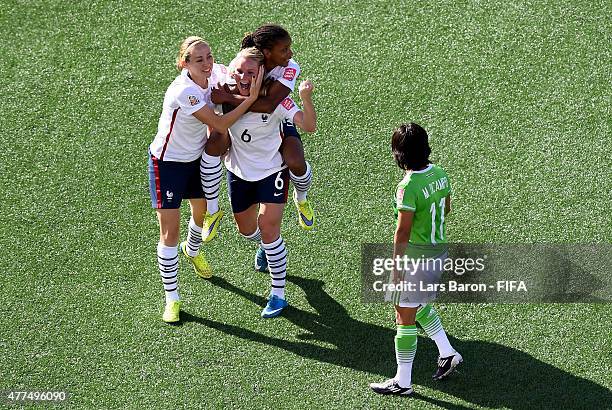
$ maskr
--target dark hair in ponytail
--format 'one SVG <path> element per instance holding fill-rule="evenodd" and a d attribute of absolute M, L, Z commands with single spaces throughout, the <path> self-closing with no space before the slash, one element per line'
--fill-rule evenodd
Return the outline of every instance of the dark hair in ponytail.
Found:
<path fill-rule="evenodd" d="M 241 43 L 241 49 L 253 47 L 255 47 L 255 43 L 253 39 L 253 33 L 247 32 L 249 33 L 245 33 Z"/>
<path fill-rule="evenodd" d="M 261 26 L 252 33 L 246 33 L 241 43 L 241 48 L 255 47 L 262 51 L 265 49 L 271 49 L 277 41 L 284 39 L 289 39 L 291 38 L 287 30 L 279 25 L 273 24 L 266 24 Z"/>

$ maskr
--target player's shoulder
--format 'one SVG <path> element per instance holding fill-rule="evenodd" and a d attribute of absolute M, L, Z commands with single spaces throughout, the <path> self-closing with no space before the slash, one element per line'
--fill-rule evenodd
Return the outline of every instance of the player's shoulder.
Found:
<path fill-rule="evenodd" d="M 216 83 L 226 83 L 229 76 L 229 72 L 228 69 L 225 65 L 218 63 L 214 63 L 211 77 L 210 82 L 214 85 L 216 85 Z"/>
<path fill-rule="evenodd" d="M 201 101 L 203 97 L 201 93 L 198 89 L 188 82 L 185 79 L 182 75 L 178 75 L 170 85 L 165 93 L 164 104 L 172 107 L 183 106 L 188 100 L 190 104 L 195 105 Z"/>
<path fill-rule="evenodd" d="M 290 59 L 288 65 L 285 67 L 283 67 L 282 74 L 282 78 L 288 81 L 294 81 L 299 75 L 301 70 L 299 64 L 292 59 Z"/>
<path fill-rule="evenodd" d="M 207 102 L 207 97 L 204 93 L 200 87 L 187 86 L 182 88 L 180 92 L 176 96 L 179 105 L 186 107 L 193 107 L 198 106 L 203 103 L 206 104 Z"/>
<path fill-rule="evenodd" d="M 277 66 L 272 69 L 268 74 L 267 78 L 279 79 L 283 79 L 291 81 L 299 75 L 301 70 L 299 65 L 294 59 L 290 59 L 287 66 Z"/>
<path fill-rule="evenodd" d="M 402 179 L 397 184 L 396 189 L 400 189 L 405 190 L 410 184 L 412 178 L 412 174 L 411 172 L 407 172 Z"/>
<path fill-rule="evenodd" d="M 168 95 L 166 101 L 172 106 L 185 108 L 187 111 L 200 109 L 203 103 L 207 105 L 209 97 L 205 94 L 201 88 L 195 85 L 185 84 L 180 84 Z"/>
<path fill-rule="evenodd" d="M 413 189 L 420 189 L 420 186 L 424 183 L 426 183 L 427 179 L 433 174 L 438 171 L 433 169 L 433 164 L 429 164 L 425 169 L 417 171 L 407 171 L 403 178 L 398 184 L 398 188 L 402 188 L 406 190 Z"/>
<path fill-rule="evenodd" d="M 448 177 L 448 175 L 444 168 L 441 166 L 437 164 L 433 164 L 432 162 L 431 167 L 432 165 L 432 171 L 438 176 Z"/>
<path fill-rule="evenodd" d="M 300 66 L 294 59 L 290 59 L 286 68 L 291 68 L 295 69 L 300 70 Z"/>
<path fill-rule="evenodd" d="M 167 89 L 166 94 L 176 94 L 181 91 L 180 90 L 184 88 L 185 84 L 185 82 L 182 76 L 183 75 L 178 75 L 170 84 Z"/>
<path fill-rule="evenodd" d="M 187 76 L 185 71 L 184 71 L 173 81 L 168 90 L 170 92 L 174 95 L 178 97 L 182 97 L 190 95 L 202 96 L 204 91 Z"/>

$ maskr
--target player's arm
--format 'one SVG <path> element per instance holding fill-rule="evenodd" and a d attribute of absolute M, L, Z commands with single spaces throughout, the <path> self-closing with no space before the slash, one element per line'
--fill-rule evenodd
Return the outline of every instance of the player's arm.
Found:
<path fill-rule="evenodd" d="M 397 257 L 403 257 L 407 248 L 411 233 L 414 214 L 414 211 L 399 210 L 398 215 L 398 221 L 394 237 L 393 252 L 393 257 L 395 261 Z M 394 267 L 394 279 L 400 280 L 400 273 Z"/>
<path fill-rule="evenodd" d="M 275 80 L 269 86 L 264 88 L 260 96 L 250 107 L 250 111 L 262 113 L 272 113 L 281 102 L 290 94 L 291 90 L 279 81 Z M 218 104 L 228 104 L 237 107 L 248 97 L 229 93 L 220 88 L 212 91 L 211 98 L 213 103 Z"/>
<path fill-rule="evenodd" d="M 211 107 L 205 106 L 192 114 L 197 118 L 197 119 L 211 127 L 218 130 L 226 130 L 240 118 L 256 100 L 262 83 L 264 69 L 261 66 L 256 80 L 251 82 L 250 91 L 250 95 L 243 100 L 236 108 L 229 113 L 224 115 L 217 115 Z"/>
<path fill-rule="evenodd" d="M 451 211 L 452 210 L 451 205 L 451 197 L 450 193 L 446 196 L 445 203 L 445 215 L 449 214 Z"/>
<path fill-rule="evenodd" d="M 296 113 L 292 121 L 301 129 L 306 132 L 312 132 L 316 131 L 316 119 L 317 121 L 316 113 L 312 99 L 312 93 L 315 86 L 308 80 L 301 82 L 299 86 L 299 93 L 303 106 L 303 110 Z"/>
<path fill-rule="evenodd" d="M 394 237 L 394 256 L 396 255 L 403 256 L 407 247 L 409 241 L 412 228 L 412 224 L 414 215 L 414 211 L 408 211 L 400 210 L 398 213 L 398 220 L 396 229 Z"/>

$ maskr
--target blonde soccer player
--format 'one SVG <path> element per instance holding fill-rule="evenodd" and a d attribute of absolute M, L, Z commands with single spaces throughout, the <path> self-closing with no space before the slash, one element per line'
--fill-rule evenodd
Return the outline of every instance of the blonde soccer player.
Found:
<path fill-rule="evenodd" d="M 180 206 L 183 198 L 189 200 L 191 211 L 187 239 L 180 246 L 182 252 L 192 264 L 197 274 L 204 278 L 209 278 L 213 272 L 200 250 L 202 233 L 203 217 L 207 209 L 201 185 L 199 169 L 201 156 L 208 138 L 208 127 L 223 130 L 232 125 L 248 108 L 255 100 L 261 84 L 262 76 L 250 82 L 250 89 L 255 97 L 247 98 L 231 113 L 223 116 L 217 115 L 211 107 L 210 96 L 212 86 L 225 77 L 224 67 L 215 64 L 210 47 L 202 38 L 193 36 L 185 39 L 180 45 L 177 60 L 177 69 L 181 72 L 166 90 L 156 136 L 149 147 L 149 184 L 152 206 L 156 211 L 159 224 L 160 235 L 157 251 L 158 265 L 166 297 L 166 303 L 162 319 L 168 323 L 179 321 L 180 301 L 178 290 L 178 249 L 180 218 Z"/>
<path fill-rule="evenodd" d="M 266 114 L 272 114 L 295 88 L 301 70 L 299 64 L 293 59 L 292 40 L 287 30 L 277 24 L 265 24 L 243 37 L 240 48 L 256 47 L 264 55 L 265 79 L 268 85 L 263 88 L 257 101 L 251 106 L 250 111 Z M 304 150 L 300 135 L 292 122 L 288 121 L 283 124 L 282 135 L 283 140 L 280 149 L 281 155 L 289 170 L 289 176 L 294 186 L 293 201 L 298 212 L 298 223 L 304 230 L 312 230 L 315 225 L 315 213 L 307 195 L 312 183 L 312 168 L 305 158 Z M 206 148 L 203 158 L 205 165 L 203 181 L 211 215 L 206 218 L 211 226 L 224 215 L 219 209 L 216 200 L 219 191 L 221 170 L 219 155 L 227 150 L 229 146 L 212 144 Z M 241 103 L 245 96 L 226 91 L 220 87 L 212 92 L 213 103 L 235 106 Z M 214 234 L 214 227 L 210 232 Z"/>
<path fill-rule="evenodd" d="M 230 127 L 228 133 L 216 133 L 210 138 L 231 140 L 231 147 L 224 156 L 231 206 L 239 232 L 246 238 L 260 244 L 256 255 L 265 254 L 271 279 L 271 291 L 267 304 L 260 314 L 262 318 L 272 318 L 278 316 L 288 304 L 285 297 L 285 289 L 287 266 L 287 249 L 281 234 L 281 225 L 283 212 L 288 196 L 289 171 L 279 151 L 282 143 L 283 123 L 293 122 L 308 133 L 316 130 L 316 116 L 311 97 L 314 85 L 309 81 L 304 81 L 299 86 L 303 107 L 302 111 L 291 98 L 287 97 L 270 113 L 246 112 Z M 230 65 L 230 71 L 235 83 L 230 92 L 246 97 L 252 96 L 252 79 L 263 72 L 261 65 L 264 60 L 263 53 L 254 47 L 242 49 Z"/>

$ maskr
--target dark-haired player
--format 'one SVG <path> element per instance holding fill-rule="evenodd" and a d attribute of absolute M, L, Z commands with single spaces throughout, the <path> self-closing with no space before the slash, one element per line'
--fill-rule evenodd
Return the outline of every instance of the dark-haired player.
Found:
<path fill-rule="evenodd" d="M 451 189 L 448 175 L 441 167 L 433 164 L 428 160 L 431 152 L 426 131 L 419 124 L 412 123 L 401 125 L 392 136 L 392 149 L 397 165 L 405 171 L 405 176 L 396 188 L 395 212 L 397 217 L 397 225 L 394 237 L 394 259 L 406 255 L 411 256 L 412 248 L 428 248 L 428 253 L 432 260 L 446 257 L 445 215 L 450 212 L 450 197 Z M 437 313 L 430 304 L 411 303 L 405 291 L 394 298 L 397 327 L 395 345 L 397 372 L 395 377 L 382 383 L 371 383 L 370 387 L 376 392 L 382 394 L 409 395 L 413 392 L 411 378 L 412 366 L 417 348 L 417 331 L 415 322 L 418 321 L 427 334 L 436 342 L 440 355 L 437 369 L 433 376 L 434 380 L 439 380 L 449 375 L 462 360 L 461 356 L 450 344 Z M 413 275 L 435 275 L 440 272 L 422 272 L 428 267 L 421 267 L 421 272 L 412 272 Z M 400 278 L 407 273 L 395 271 L 394 278 Z M 432 271 L 443 264 L 431 263 Z"/>

